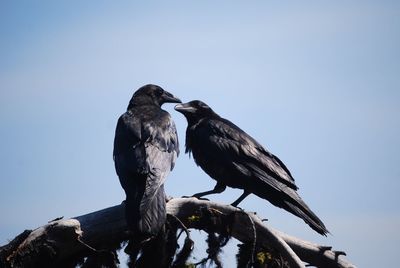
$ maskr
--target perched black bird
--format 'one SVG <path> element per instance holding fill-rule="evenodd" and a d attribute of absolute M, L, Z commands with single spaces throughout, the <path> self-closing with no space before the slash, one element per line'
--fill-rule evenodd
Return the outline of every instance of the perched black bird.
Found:
<path fill-rule="evenodd" d="M 175 105 L 175 109 L 183 114 L 189 123 L 186 132 L 186 153 L 192 153 L 195 162 L 210 176 L 218 182 L 213 190 L 194 194 L 197 198 L 210 194 L 223 192 L 227 186 L 243 189 L 244 193 L 231 205 L 236 206 L 251 193 L 269 201 L 274 205 L 284 209 L 301 218 L 313 229 L 322 235 L 326 235 L 328 231 L 322 222 L 309 208 L 296 192 L 298 188 L 290 172 L 280 159 L 266 150 L 263 146 L 233 123 L 219 116 L 207 105 L 200 101 L 196 100 L 188 103 Z"/>
<path fill-rule="evenodd" d="M 126 219 L 136 241 L 140 242 L 150 238 L 156 236 L 166 221 L 166 198 L 164 190 L 164 182 L 167 176 L 174 166 L 175 161 L 179 153 L 179 144 L 175 125 L 168 112 L 161 109 L 161 105 L 165 103 L 180 103 L 181 101 L 170 93 L 155 85 L 145 85 L 136 91 L 130 101 L 126 112 L 120 116 L 116 128 L 113 153 L 116 171 L 119 177 L 120 182 L 126 194 Z"/>

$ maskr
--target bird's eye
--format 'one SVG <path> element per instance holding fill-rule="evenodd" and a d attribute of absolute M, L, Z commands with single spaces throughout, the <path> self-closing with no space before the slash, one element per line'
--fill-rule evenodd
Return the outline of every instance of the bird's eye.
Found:
<path fill-rule="evenodd" d="M 163 89 L 159 88 L 156 90 L 156 95 L 159 96 L 163 95 L 164 91 Z"/>

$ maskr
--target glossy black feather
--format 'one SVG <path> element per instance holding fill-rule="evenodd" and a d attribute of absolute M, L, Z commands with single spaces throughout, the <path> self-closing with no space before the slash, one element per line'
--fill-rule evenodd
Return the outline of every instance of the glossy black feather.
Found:
<path fill-rule="evenodd" d="M 144 239 L 156 235 L 165 222 L 166 218 L 164 183 L 165 179 L 174 166 L 175 161 L 179 153 L 179 147 L 175 124 L 168 113 L 161 109 L 163 94 L 157 94 L 164 90 L 156 86 L 148 85 L 138 90 L 131 99 L 128 109 L 119 119 L 116 128 L 113 153 L 116 171 L 126 194 L 126 219 L 131 230 L 137 235 Z M 177 102 L 180 100 L 173 101 L 171 99 L 167 102 Z"/>
<path fill-rule="evenodd" d="M 317 232 L 324 235 L 328 232 L 321 220 L 312 212 L 296 192 L 298 188 L 293 177 L 288 169 L 279 158 L 269 152 L 254 139 L 230 121 L 220 117 L 207 105 L 199 101 L 193 101 L 188 103 L 177 105 L 175 109 L 183 113 L 189 122 L 186 132 L 186 151 L 192 154 L 195 161 L 207 174 L 218 182 L 219 188 L 226 186 L 242 189 L 247 193 L 252 193 L 269 201 L 276 206 L 284 209 L 301 218 Z M 197 194 L 197 196 L 204 196 L 208 192 Z"/>

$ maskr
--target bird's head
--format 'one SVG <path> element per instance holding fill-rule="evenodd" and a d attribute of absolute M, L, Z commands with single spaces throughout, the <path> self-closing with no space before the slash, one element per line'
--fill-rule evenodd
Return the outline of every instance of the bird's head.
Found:
<path fill-rule="evenodd" d="M 160 86 L 149 84 L 138 89 L 134 94 L 131 99 L 129 104 L 128 109 L 136 105 L 146 105 L 150 104 L 157 105 L 161 107 L 164 103 L 181 103 L 181 100 L 173 95 L 167 91 L 163 90 Z"/>
<path fill-rule="evenodd" d="M 216 116 L 216 114 L 208 105 L 201 101 L 197 100 L 194 100 L 189 102 L 176 105 L 174 109 L 179 112 L 183 114 L 187 119 L 189 123 L 203 118 L 208 117 Z"/>

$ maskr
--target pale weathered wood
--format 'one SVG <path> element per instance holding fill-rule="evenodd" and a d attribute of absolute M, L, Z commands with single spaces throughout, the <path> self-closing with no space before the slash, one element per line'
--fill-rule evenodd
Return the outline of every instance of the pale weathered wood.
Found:
<path fill-rule="evenodd" d="M 128 236 L 126 223 L 124 217 L 124 204 L 115 206 L 71 219 L 53 221 L 32 231 L 22 243 L 18 241 L 12 250 L 6 246 L 0 247 L 0 257 L 6 252 L 7 256 L 1 259 L 6 267 L 14 263 L 14 267 L 29 266 L 37 263 L 44 254 L 49 259 L 47 264 L 53 265 L 65 262 L 73 256 L 90 252 L 92 247 L 98 250 L 106 249 L 108 245 L 126 240 Z M 214 214 L 221 218 L 234 216 L 230 234 L 241 242 L 252 242 L 255 236 L 257 244 L 276 248 L 289 263 L 293 267 L 304 267 L 303 261 L 319 267 L 330 267 L 349 268 L 355 266 L 328 248 L 290 236 L 267 226 L 253 213 L 249 213 L 228 205 L 192 198 L 172 198 L 167 204 L 167 212 L 177 217 L 189 228 L 197 228 L 201 229 L 205 227 L 198 224 L 192 217 L 204 208 L 218 212 Z"/>
<path fill-rule="evenodd" d="M 260 227 L 262 224 L 261 220 L 252 213 L 247 213 L 235 207 L 221 204 L 209 201 L 201 200 L 194 198 L 176 198 L 168 201 L 167 213 L 177 216 L 180 220 L 186 224 L 188 228 L 194 228 L 187 219 L 200 209 L 205 207 L 211 209 L 221 212 L 221 214 L 226 216 L 234 214 L 234 218 L 231 233 L 232 236 L 243 242 L 250 242 L 254 239 L 253 228 L 256 228 L 256 242 L 260 244 L 263 242 L 269 241 L 269 245 L 277 249 L 289 263 L 291 267 L 305 267 L 301 260 L 286 243 L 284 240 L 277 236 L 267 228 L 264 228 L 262 235 L 260 232 Z"/>
<path fill-rule="evenodd" d="M 232 206 L 193 198 L 173 198 L 167 205 L 167 212 L 175 215 L 179 218 L 186 224 L 185 217 L 202 207 L 207 207 L 221 212 L 226 215 L 236 212 L 235 219 L 235 224 L 232 229 L 232 236 L 243 242 L 247 242 L 252 238 L 250 225 L 248 219 L 249 215 L 253 219 L 257 232 L 257 243 L 274 247 L 279 250 L 284 257 L 289 260 L 292 259 L 291 266 L 295 267 L 293 262 L 298 260 L 290 256 L 292 249 L 299 258 L 303 261 L 318 267 L 328 267 L 351 268 L 355 266 L 325 246 L 321 246 L 314 243 L 297 238 L 276 230 L 263 223 L 254 213 L 245 213 L 241 210 Z M 285 249 L 286 245 L 283 245 L 275 239 L 284 240 L 291 250 Z M 191 229 L 190 223 L 187 227 Z"/>

